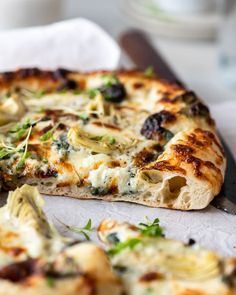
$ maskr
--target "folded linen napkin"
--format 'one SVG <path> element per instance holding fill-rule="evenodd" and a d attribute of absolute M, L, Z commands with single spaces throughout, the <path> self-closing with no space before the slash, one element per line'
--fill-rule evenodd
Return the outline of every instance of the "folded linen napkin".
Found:
<path fill-rule="evenodd" d="M 0 71 L 13 70 L 18 67 L 29 67 L 36 66 L 51 69 L 61 67 L 84 71 L 100 69 L 112 69 L 116 67 L 119 61 L 120 55 L 120 49 L 110 36 L 97 25 L 86 19 L 79 18 L 73 20 L 65 21 L 46 26 L 6 31 L 0 31 Z"/>

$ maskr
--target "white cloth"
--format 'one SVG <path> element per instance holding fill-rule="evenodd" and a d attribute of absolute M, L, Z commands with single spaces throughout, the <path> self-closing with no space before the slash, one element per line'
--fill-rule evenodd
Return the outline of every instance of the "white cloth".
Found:
<path fill-rule="evenodd" d="M 97 25 L 85 19 L 78 19 L 61 22 L 46 26 L 24 29 L 20 29 L 0 32 L 0 71 L 11 70 L 20 67 L 27 67 L 38 66 L 43 68 L 52 69 L 60 67 L 85 71 L 99 69 L 112 69 L 117 66 L 120 56 L 120 52 L 119 48 L 113 40 Z"/>
<path fill-rule="evenodd" d="M 96 25 L 84 19 L 79 19 L 40 28 L 24 29 L 0 33 L 0 70 L 8 70 L 24 66 L 37 66 L 49 68 L 63 67 L 84 70 L 103 68 L 111 69 L 118 66 L 120 54 L 120 50 L 114 41 Z M 215 249 L 226 255 L 236 255 L 236 217 L 223 212 L 210 206 L 204 210 L 196 212 L 184 212 L 173 210 L 146 207 L 140 205 L 125 203 L 112 203 L 92 200 L 88 201 L 59 197 L 46 197 L 46 212 L 62 231 L 63 227 L 56 218 L 70 225 L 82 227 L 90 217 L 96 227 L 100 221 L 106 218 L 112 218 L 137 223 L 144 220 L 146 215 L 151 219 L 159 217 L 164 228 L 167 236 L 186 241 L 190 238 L 194 238 L 198 243 L 211 249 Z M 211 106 L 213 116 L 216 120 L 219 129 L 236 156 L 236 101 Z M 67 232 L 68 236 L 72 234 Z"/>

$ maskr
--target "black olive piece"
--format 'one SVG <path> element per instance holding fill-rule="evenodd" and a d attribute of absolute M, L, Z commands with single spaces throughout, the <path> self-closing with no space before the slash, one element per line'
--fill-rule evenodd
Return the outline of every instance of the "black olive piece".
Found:
<path fill-rule="evenodd" d="M 145 121 L 141 129 L 140 133 L 148 139 L 152 139 L 156 137 L 154 136 L 157 134 L 165 135 L 164 136 L 167 140 L 171 138 L 173 135 L 170 131 L 166 129 L 161 126 L 162 123 L 172 122 L 177 118 L 171 112 L 165 111 L 164 110 L 162 111 L 154 114 L 148 117 Z"/>
<path fill-rule="evenodd" d="M 190 106 L 190 110 L 189 110 L 191 115 L 196 116 L 200 116 L 205 117 L 209 116 L 209 110 L 207 106 L 200 102 L 197 102 L 195 103 Z"/>
<path fill-rule="evenodd" d="M 198 99 L 196 95 L 193 91 L 188 91 L 184 93 L 180 95 L 179 95 L 173 99 L 175 100 L 173 101 L 179 101 L 184 102 L 189 105 L 193 103 L 198 101 Z"/>
<path fill-rule="evenodd" d="M 62 78 L 66 78 L 66 77 L 69 72 L 68 70 L 61 68 L 57 69 L 57 70 L 53 72 L 53 78 L 57 80 Z"/>
<path fill-rule="evenodd" d="M 187 245 L 190 246 L 194 245 L 196 242 L 194 239 L 190 238 Z"/>
<path fill-rule="evenodd" d="M 99 88 L 99 89 L 103 96 L 105 100 L 110 102 L 119 103 L 123 101 L 126 96 L 126 92 L 125 88 L 122 83 L 118 82 L 119 83 L 113 84 L 103 85 L 103 86 Z"/>

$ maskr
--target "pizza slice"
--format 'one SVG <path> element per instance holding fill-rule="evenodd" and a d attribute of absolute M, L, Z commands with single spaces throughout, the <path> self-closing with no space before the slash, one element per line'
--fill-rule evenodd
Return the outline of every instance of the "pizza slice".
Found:
<path fill-rule="evenodd" d="M 105 243 L 114 269 L 120 277 L 122 281 L 127 295 L 188 295 L 231 295 L 236 294 L 236 262 L 235 258 L 224 258 L 212 251 L 206 250 L 200 247 L 191 239 L 187 245 L 181 242 L 165 238 L 160 227 L 158 219 L 153 222 L 141 223 L 138 227 L 125 222 L 119 222 L 112 220 L 106 220 L 102 222 L 98 230 L 99 237 Z"/>
<path fill-rule="evenodd" d="M 202 102 L 194 93 L 174 84 L 163 81 L 154 77 L 146 77 L 144 73 L 131 71 L 80 73 L 63 70 L 53 72 L 34 69 L 27 69 L 0 74 L 0 186 L 5 190 L 13 189 L 18 186 L 25 183 L 36 185 L 42 193 L 88 199 L 94 198 L 104 200 L 133 202 L 155 207 L 164 207 L 185 210 L 205 208 L 219 192 L 223 183 L 226 163 L 224 153 L 208 108 Z"/>
<path fill-rule="evenodd" d="M 87 295 L 96 294 L 100 295 L 121 294 L 121 286 L 119 281 L 112 271 L 107 257 L 102 249 L 91 243 L 80 243 L 67 238 L 62 237 L 51 224 L 49 224 L 42 210 L 43 200 L 36 188 L 25 185 L 15 191 L 9 193 L 7 204 L 0 209 L 0 295 L 10 295 L 23 293 L 27 295 L 49 295 L 53 294 L 68 295 Z"/>

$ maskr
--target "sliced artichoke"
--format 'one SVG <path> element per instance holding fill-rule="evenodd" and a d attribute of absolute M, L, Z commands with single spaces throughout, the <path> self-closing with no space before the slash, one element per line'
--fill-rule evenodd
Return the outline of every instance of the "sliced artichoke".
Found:
<path fill-rule="evenodd" d="M 13 121 L 17 121 L 22 118 L 26 111 L 26 109 L 25 105 L 18 95 L 13 95 L 7 99 L 1 104 L 0 105 L 0 126 L 3 125 L 4 125 Z"/>
<path fill-rule="evenodd" d="M 99 136 L 95 136 L 83 131 L 79 126 L 71 127 L 68 133 L 68 140 L 71 145 L 75 147 L 77 147 L 82 146 L 87 148 L 94 152 L 99 153 L 103 153 L 107 154 L 112 152 L 117 147 L 113 144 L 109 144 L 107 141 L 103 141 L 102 138 L 97 137 Z"/>
<path fill-rule="evenodd" d="M 9 218 L 9 222 L 11 222 L 13 227 L 15 227 L 17 232 L 21 235 L 22 243 L 28 250 L 29 255 L 33 257 L 37 257 L 40 255 L 47 255 L 51 254 L 56 253 L 66 244 L 66 239 L 60 236 L 59 234 L 51 224 L 49 224 L 44 213 L 42 209 L 44 202 L 36 187 L 31 186 L 27 185 L 23 185 L 22 187 L 17 189 L 14 191 L 9 193 L 9 195 L 6 206 L 2 207 L 0 213 L 1 216 L 5 214 Z"/>

